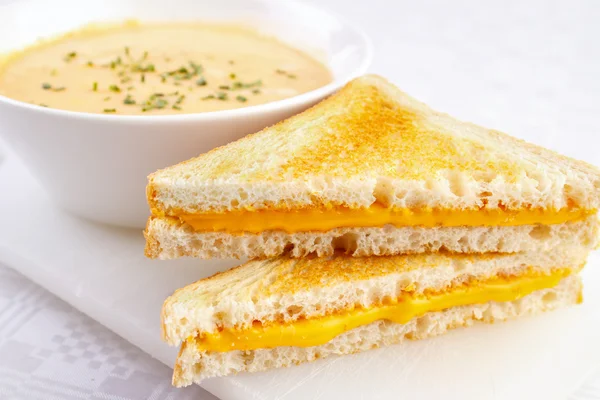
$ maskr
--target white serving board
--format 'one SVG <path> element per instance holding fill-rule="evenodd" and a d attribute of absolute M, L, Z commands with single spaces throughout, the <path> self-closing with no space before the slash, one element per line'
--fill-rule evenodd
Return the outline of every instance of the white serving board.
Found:
<path fill-rule="evenodd" d="M 441 398 L 481 399 L 485 398 L 510 399 L 530 398 L 563 399 L 600 361 L 600 260 L 596 255 L 586 270 L 586 302 L 581 306 L 518 321 L 459 330 L 442 337 L 390 347 L 342 358 L 332 358 L 298 367 L 257 374 L 209 380 L 202 386 L 224 400 L 259 399 L 362 398 L 377 399 L 408 398 Z M 143 255 L 144 241 L 141 232 L 99 225 L 73 217 L 56 208 L 15 157 L 9 156 L 0 166 L 0 209 L 3 213 L 0 228 L 0 261 L 16 269 L 164 363 L 172 365 L 176 351 L 160 341 L 159 313 L 162 302 L 173 290 L 236 263 L 189 260 L 171 262 L 146 260 Z"/>

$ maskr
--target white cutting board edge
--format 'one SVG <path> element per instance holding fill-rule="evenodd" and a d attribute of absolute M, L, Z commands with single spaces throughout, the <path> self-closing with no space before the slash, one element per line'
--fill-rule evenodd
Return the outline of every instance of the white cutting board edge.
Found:
<path fill-rule="evenodd" d="M 600 287 L 599 260 L 595 255 L 586 269 L 586 301 L 583 305 L 536 317 L 490 326 L 484 325 L 458 330 L 439 338 L 389 347 L 351 356 L 331 358 L 302 366 L 256 374 L 248 374 L 205 381 L 202 386 L 223 399 L 297 399 L 338 396 L 388 399 L 402 393 L 411 398 L 424 398 L 443 395 L 447 398 L 476 399 L 494 396 L 499 399 L 537 397 L 563 398 L 600 363 L 599 326 Z M 214 262 L 183 260 L 172 262 L 155 262 L 143 259 L 143 239 L 140 233 L 90 223 L 76 218 L 54 208 L 38 186 L 14 157 L 9 157 L 0 167 L 0 209 L 11 210 L 0 230 L 0 261 L 14 268 L 165 364 L 172 366 L 176 351 L 159 340 L 159 309 L 163 298 L 175 288 L 234 264 L 234 261 Z"/>

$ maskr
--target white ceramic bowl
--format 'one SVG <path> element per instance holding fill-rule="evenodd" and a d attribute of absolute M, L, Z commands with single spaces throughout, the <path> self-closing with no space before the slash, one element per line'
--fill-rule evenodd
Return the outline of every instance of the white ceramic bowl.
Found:
<path fill-rule="evenodd" d="M 267 104 L 233 110 L 196 114 L 164 116 L 124 116 L 71 112 L 39 107 L 0 96 L 0 134 L 36 177 L 57 204 L 70 212 L 100 222 L 133 227 L 143 227 L 149 213 L 145 197 L 146 178 L 149 173 L 192 157 L 261 129 L 307 108 L 338 89 L 349 80 L 364 73 L 370 64 L 372 52 L 370 43 L 362 32 L 336 16 L 308 5 L 291 1 L 263 0 L 107 0 L 94 2 L 77 0 L 20 0 L 0 7 L 0 53 L 24 47 L 38 39 L 73 30 L 90 22 L 117 22 L 131 18 L 142 21 L 176 21 L 180 20 L 241 22 L 315 55 L 332 70 L 335 79 L 332 83 L 313 91 L 291 98 Z"/>

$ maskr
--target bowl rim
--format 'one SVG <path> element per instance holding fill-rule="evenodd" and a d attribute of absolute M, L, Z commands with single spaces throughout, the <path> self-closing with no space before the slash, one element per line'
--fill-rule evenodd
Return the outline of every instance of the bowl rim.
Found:
<path fill-rule="evenodd" d="M 298 105 L 317 101 L 333 93 L 338 90 L 351 80 L 365 74 L 372 63 L 374 53 L 373 42 L 361 27 L 329 9 L 297 0 L 289 0 L 284 3 L 274 0 L 259 0 L 268 3 L 273 3 L 293 7 L 302 7 L 310 11 L 324 13 L 336 20 L 343 26 L 351 31 L 358 37 L 364 51 L 364 56 L 359 62 L 356 68 L 349 73 L 345 80 L 334 77 L 333 81 L 323 86 L 295 96 L 279 100 L 247 107 L 187 114 L 153 115 L 137 115 L 105 114 L 49 108 L 14 99 L 0 94 L 0 104 L 2 103 L 36 112 L 40 112 L 50 116 L 63 117 L 75 119 L 94 119 L 105 122 L 147 122 L 151 121 L 156 123 L 184 121 L 189 122 L 229 119 L 251 116 L 260 113 L 268 113 L 280 111 Z M 17 2 L 0 5 L 0 10 L 5 6 L 14 6 L 24 2 Z"/>

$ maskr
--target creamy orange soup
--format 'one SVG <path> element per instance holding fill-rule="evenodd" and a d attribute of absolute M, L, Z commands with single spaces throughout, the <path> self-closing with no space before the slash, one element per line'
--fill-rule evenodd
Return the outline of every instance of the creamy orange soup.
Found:
<path fill-rule="evenodd" d="M 141 24 L 130 22 L 116 26 L 88 28 L 37 44 L 25 50 L 6 56 L 0 63 L 0 95 L 46 107 L 82 112 L 137 115 L 187 114 L 245 107 L 287 98 L 316 89 L 332 81 L 332 75 L 325 66 L 305 53 L 249 29 L 235 26 L 200 24 Z"/>

